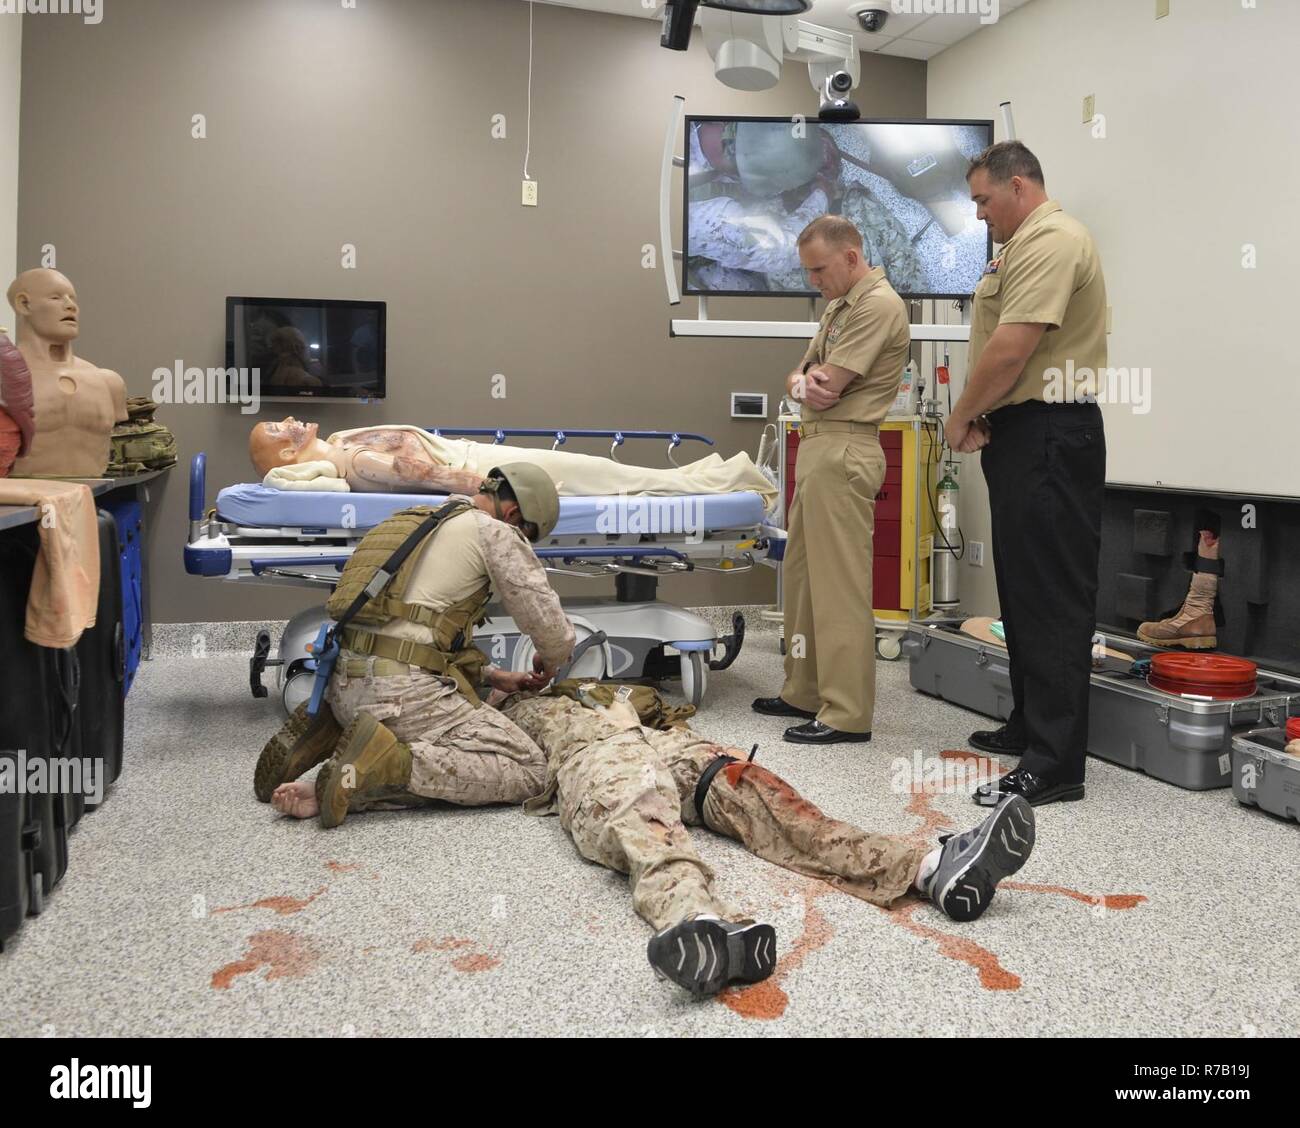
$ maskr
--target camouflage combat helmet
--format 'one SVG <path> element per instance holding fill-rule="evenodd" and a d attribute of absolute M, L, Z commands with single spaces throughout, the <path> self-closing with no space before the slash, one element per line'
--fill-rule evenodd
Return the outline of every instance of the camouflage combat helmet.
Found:
<path fill-rule="evenodd" d="M 490 470 L 479 490 L 493 496 L 494 515 L 501 519 L 499 499 L 496 495 L 499 483 L 503 481 L 508 485 L 518 503 L 522 519 L 536 527 L 536 535 L 528 538 L 533 541 L 543 540 L 550 535 L 559 520 L 559 500 L 555 484 L 547 473 L 539 467 L 528 463 L 509 463 Z"/>
<path fill-rule="evenodd" d="M 803 136 L 795 136 L 795 126 L 790 122 L 740 122 L 737 127 L 735 146 L 736 165 L 743 185 L 748 192 L 760 197 L 771 197 L 808 183 L 814 179 L 824 160 L 821 129 L 814 125 L 807 128 Z"/>

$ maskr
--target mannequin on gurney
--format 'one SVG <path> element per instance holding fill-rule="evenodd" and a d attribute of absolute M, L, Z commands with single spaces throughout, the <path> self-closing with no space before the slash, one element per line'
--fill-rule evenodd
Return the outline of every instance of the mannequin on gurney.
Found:
<path fill-rule="evenodd" d="M 542 467 L 555 482 L 560 496 L 660 495 L 707 494 L 753 491 L 763 497 L 765 507 L 770 509 L 777 495 L 776 487 L 743 451 L 726 460 L 716 453 L 680 467 L 659 469 L 626 464 L 608 458 L 555 450 L 516 447 L 446 438 L 409 425 L 389 425 L 341 431 L 320 440 L 317 425 L 288 418 L 279 423 L 257 423 L 250 437 L 250 458 L 268 488 L 410 493 L 474 493 L 490 469 L 504 463 L 525 462 Z"/>

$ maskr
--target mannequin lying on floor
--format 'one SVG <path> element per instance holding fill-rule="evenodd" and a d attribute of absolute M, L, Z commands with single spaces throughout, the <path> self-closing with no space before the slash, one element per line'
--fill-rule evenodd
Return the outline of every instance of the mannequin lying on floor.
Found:
<path fill-rule="evenodd" d="M 446 438 L 409 425 L 388 425 L 335 432 L 325 440 L 318 438 L 318 425 L 289 417 L 278 423 L 258 423 L 250 435 L 250 459 L 269 487 L 338 489 L 340 483 L 357 492 L 473 493 L 491 468 L 505 463 L 526 462 L 542 467 L 552 477 L 561 496 L 661 495 L 706 494 L 751 491 L 761 494 L 768 509 L 776 498 L 776 487 L 743 451 L 725 460 L 717 453 L 680 467 L 658 469 L 620 463 L 608 458 L 555 450 L 516 447 Z"/>

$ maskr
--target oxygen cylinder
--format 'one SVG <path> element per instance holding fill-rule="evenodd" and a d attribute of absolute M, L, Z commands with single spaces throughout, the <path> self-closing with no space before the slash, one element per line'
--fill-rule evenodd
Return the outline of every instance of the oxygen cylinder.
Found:
<path fill-rule="evenodd" d="M 937 488 L 936 508 L 939 527 L 935 534 L 932 555 L 932 605 L 936 608 L 950 608 L 959 604 L 958 582 L 958 555 L 960 540 L 958 533 L 958 503 L 959 489 L 956 479 L 956 468 L 951 462 Z"/>

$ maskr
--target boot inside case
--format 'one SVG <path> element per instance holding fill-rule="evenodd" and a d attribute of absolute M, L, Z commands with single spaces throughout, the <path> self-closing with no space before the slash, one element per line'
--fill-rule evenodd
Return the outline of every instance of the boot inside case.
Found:
<path fill-rule="evenodd" d="M 1137 626 L 1177 614 L 1195 573 L 1199 529 L 1210 528 L 1218 536 L 1222 568 L 1215 607 L 1216 647 L 1188 653 L 1243 656 L 1257 665 L 1255 690 L 1248 696 L 1217 699 L 1196 685 L 1181 693 L 1152 687 L 1146 667 L 1108 656 L 1093 674 L 1089 719 L 1089 753 L 1188 789 L 1228 787 L 1232 781 L 1232 739 L 1253 729 L 1281 725 L 1300 712 L 1300 588 L 1285 579 L 1300 558 L 1300 503 L 1108 486 L 1103 514 L 1096 622 L 1108 648 L 1140 660 L 1185 650 L 1150 646 L 1136 638 Z M 911 622 L 904 645 L 913 688 L 1004 721 L 1013 708 L 1007 649 L 961 632 L 962 617 Z"/>
<path fill-rule="evenodd" d="M 1235 736 L 1232 741 L 1232 787 L 1234 795 L 1240 803 L 1257 807 L 1271 814 L 1300 823 L 1300 756 L 1285 753 L 1287 738 L 1282 728 L 1274 727 Z"/>

